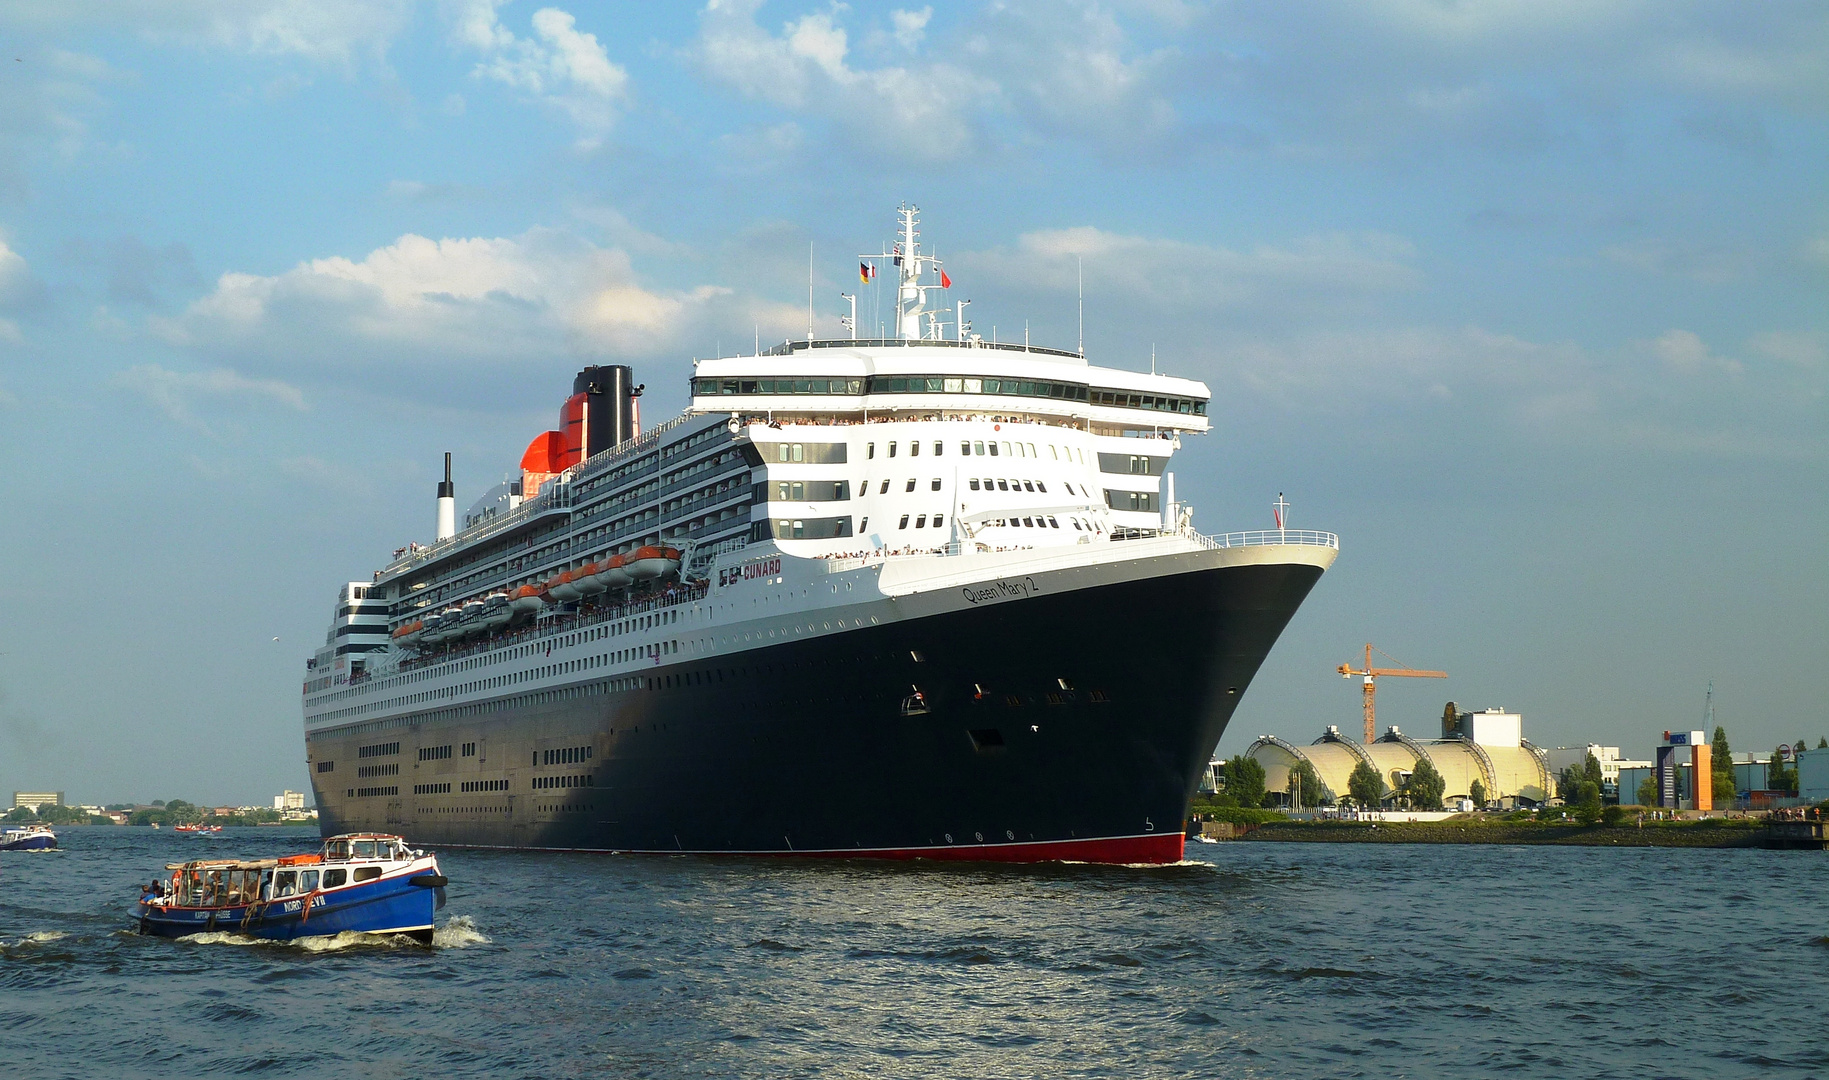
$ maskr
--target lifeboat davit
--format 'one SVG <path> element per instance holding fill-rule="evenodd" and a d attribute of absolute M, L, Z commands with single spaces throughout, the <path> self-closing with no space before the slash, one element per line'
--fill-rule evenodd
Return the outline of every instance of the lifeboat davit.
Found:
<path fill-rule="evenodd" d="M 533 585 L 522 585 L 511 594 L 510 605 L 513 612 L 517 614 L 536 614 L 545 604 L 541 588 Z"/>
<path fill-rule="evenodd" d="M 625 565 L 632 578 L 638 581 L 655 580 L 677 571 L 679 564 L 679 553 L 673 549 L 665 549 L 655 546 L 644 546 L 639 548 L 628 557 Z"/>
<path fill-rule="evenodd" d="M 448 641 L 463 635 L 463 629 L 460 623 L 462 612 L 459 608 L 453 607 L 445 609 L 439 613 L 439 623 L 435 635 L 428 635 L 428 639 L 438 642 Z"/>
<path fill-rule="evenodd" d="M 580 593 L 574 581 L 574 573 L 568 570 L 547 582 L 547 592 L 556 600 L 563 602 L 575 600 L 579 597 Z"/>
<path fill-rule="evenodd" d="M 488 629 L 494 629 L 507 625 L 515 615 L 507 593 L 496 593 L 486 597 L 484 610 L 481 618 L 484 626 Z"/>
<path fill-rule="evenodd" d="M 617 554 L 598 564 L 598 580 L 603 581 L 608 588 L 619 588 L 629 585 L 633 579 L 626 566 L 625 556 Z"/>
<path fill-rule="evenodd" d="M 599 576 L 602 563 L 588 563 L 573 572 L 573 583 L 582 595 L 591 595 L 605 591 L 608 587 Z"/>

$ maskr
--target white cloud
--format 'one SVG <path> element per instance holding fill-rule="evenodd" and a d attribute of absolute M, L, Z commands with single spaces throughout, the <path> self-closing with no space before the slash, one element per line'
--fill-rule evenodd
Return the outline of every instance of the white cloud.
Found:
<path fill-rule="evenodd" d="M 1650 352 L 1668 367 L 1683 374 L 1694 375 L 1713 370 L 1737 375 L 1743 371 L 1740 361 L 1713 353 L 1695 332 L 1679 329 L 1672 329 L 1649 343 Z"/>
<path fill-rule="evenodd" d="M 652 357 L 718 331 L 746 336 L 757 322 L 770 334 L 804 320 L 796 306 L 767 304 L 715 286 L 663 291 L 640 284 L 627 252 L 594 245 L 565 231 L 538 228 L 516 237 L 433 239 L 410 234 L 359 259 L 333 257 L 309 261 L 278 275 L 224 274 L 214 289 L 175 319 L 154 321 L 155 329 L 170 343 L 211 354 L 255 357 L 265 363 L 372 376 L 413 371 L 415 386 L 427 390 L 425 375 L 482 370 L 508 371 L 545 364 L 562 354 L 596 359 Z"/>
<path fill-rule="evenodd" d="M 925 36 L 926 28 L 932 17 L 933 11 L 932 6 L 927 6 L 918 11 L 911 11 L 898 9 L 891 12 L 892 32 L 895 39 L 905 49 L 911 51 L 918 49 Z"/>
<path fill-rule="evenodd" d="M 453 38 L 464 46 L 485 55 L 472 74 L 507 85 L 566 113 L 580 132 L 580 146 L 595 147 L 610 130 L 629 101 L 629 79 L 625 69 L 611 61 L 595 34 L 578 31 L 573 15 L 555 8 L 541 8 L 532 17 L 533 38 L 519 38 L 498 22 L 494 0 L 474 0 L 461 6 L 454 18 Z"/>
<path fill-rule="evenodd" d="M 1412 288 L 1421 280 L 1411 263 L 1416 251 L 1406 239 L 1386 234 L 1328 235 L 1303 238 L 1281 246 L 1262 245 L 1247 251 L 1108 232 L 1090 226 L 1025 233 L 1013 248 L 962 255 L 957 264 L 993 280 L 1015 281 L 1035 290 L 1071 293 L 1077 285 L 1078 258 L 1084 260 L 1087 283 L 1108 303 L 1111 298 L 1161 311 L 1250 310 L 1327 302 Z"/>
<path fill-rule="evenodd" d="M 880 149 L 895 149 L 930 158 L 954 158 L 968 151 L 978 138 L 979 115 L 994 104 L 999 89 L 995 83 L 947 60 L 864 68 L 851 65 L 848 33 L 831 13 L 809 13 L 786 24 L 777 36 L 755 23 L 761 0 L 711 0 L 701 14 L 701 33 L 691 53 L 705 77 L 728 84 L 745 95 L 786 109 L 819 115 L 845 132 L 853 141 Z M 897 19 L 898 38 L 912 48 L 926 31 L 925 17 Z"/>
<path fill-rule="evenodd" d="M 250 378 L 228 368 L 191 372 L 171 371 L 155 363 L 136 366 L 114 376 L 113 384 L 143 397 L 177 423 L 211 434 L 215 430 L 197 414 L 206 402 L 227 401 L 275 403 L 304 412 L 308 407 L 303 392 L 292 385 L 273 379 Z"/>
<path fill-rule="evenodd" d="M 413 0 L 94 0 L 76 4 L 13 4 L 0 20 L 53 32 L 90 29 L 135 33 L 153 42 L 212 47 L 263 55 L 295 55 L 316 62 L 346 65 L 363 56 L 379 59 L 410 20 Z"/>
<path fill-rule="evenodd" d="M 1716 243 L 1655 239 L 1604 247 L 1599 253 L 1609 261 L 1649 273 L 1683 278 L 1705 284 L 1721 284 L 1744 276 L 1754 268 L 1758 260 L 1752 250 Z"/>
<path fill-rule="evenodd" d="M 1753 336 L 1748 343 L 1750 348 L 1768 357 L 1805 369 L 1819 369 L 1829 362 L 1829 344 L 1823 335 L 1798 332 L 1767 331 Z"/>

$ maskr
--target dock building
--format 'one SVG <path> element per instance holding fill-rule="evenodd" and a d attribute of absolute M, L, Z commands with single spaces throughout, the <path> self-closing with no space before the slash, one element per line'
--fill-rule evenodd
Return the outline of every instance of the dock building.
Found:
<path fill-rule="evenodd" d="M 1351 773 L 1362 762 L 1372 765 L 1393 794 L 1405 784 L 1419 761 L 1428 760 L 1445 780 L 1444 800 L 1470 799 L 1474 781 L 1479 779 L 1489 804 L 1539 806 L 1554 793 L 1554 780 L 1543 751 L 1522 738 L 1522 716 L 1495 709 L 1459 714 L 1454 730 L 1437 739 L 1415 739 L 1394 726 L 1369 745 L 1350 739 L 1331 725 L 1311 745 L 1301 746 L 1270 735 L 1259 736 L 1245 751 L 1265 769 L 1265 789 L 1290 804 L 1326 805 L 1346 796 Z M 1319 793 L 1291 791 L 1290 772 L 1303 760 L 1311 764 L 1324 789 Z"/>

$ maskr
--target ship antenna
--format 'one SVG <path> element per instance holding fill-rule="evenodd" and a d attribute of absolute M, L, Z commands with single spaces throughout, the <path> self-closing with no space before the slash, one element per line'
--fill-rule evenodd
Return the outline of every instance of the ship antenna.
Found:
<path fill-rule="evenodd" d="M 1083 360 L 1085 354 L 1084 350 L 1083 301 L 1084 297 L 1083 282 L 1083 257 L 1076 253 L 1076 262 L 1078 269 L 1078 351 Z"/>

